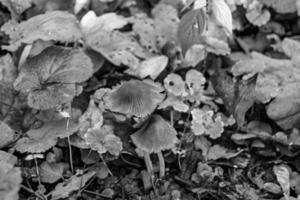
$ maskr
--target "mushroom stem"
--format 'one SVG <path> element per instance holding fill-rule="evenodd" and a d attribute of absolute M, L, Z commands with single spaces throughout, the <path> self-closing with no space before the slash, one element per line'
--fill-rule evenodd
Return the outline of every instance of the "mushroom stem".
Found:
<path fill-rule="evenodd" d="M 161 151 L 157 153 L 159 161 L 159 174 L 160 178 L 163 178 L 165 175 L 165 163 L 164 158 Z"/>
<path fill-rule="evenodd" d="M 150 155 L 148 152 L 144 151 L 144 159 L 147 169 L 147 170 L 152 176 L 153 172 L 153 165 L 151 160 Z"/>

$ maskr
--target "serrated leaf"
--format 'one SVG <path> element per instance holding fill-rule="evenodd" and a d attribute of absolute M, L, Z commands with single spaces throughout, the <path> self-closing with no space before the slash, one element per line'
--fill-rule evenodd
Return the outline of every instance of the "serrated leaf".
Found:
<path fill-rule="evenodd" d="M 224 0 L 212 0 L 212 11 L 216 21 L 230 34 L 232 34 L 233 25 L 232 24 L 232 16 L 231 11 L 227 4 Z"/>
<path fill-rule="evenodd" d="M 192 10 L 186 13 L 181 19 L 178 28 L 177 36 L 183 52 L 184 56 L 186 52 L 191 46 L 196 44 L 200 42 L 202 33 L 203 33 L 206 26 L 206 17 L 205 12 L 201 9 L 195 9 L 197 10 Z"/>
<path fill-rule="evenodd" d="M 85 81 L 93 75 L 93 67 L 90 58 L 80 50 L 60 47 L 48 47 L 39 54 L 38 55 L 28 59 L 21 68 L 21 70 L 14 84 L 15 89 L 24 92 L 29 92 L 28 98 L 28 102 L 31 107 L 44 110 L 52 108 L 71 101 L 78 92 L 75 84 Z"/>
<path fill-rule="evenodd" d="M 57 184 L 55 188 L 51 193 L 51 198 L 52 200 L 56 200 L 69 197 L 70 194 L 75 191 L 81 189 L 81 187 L 84 187 L 89 180 L 95 175 L 95 174 L 96 173 L 91 171 L 87 173 L 82 175 L 77 175 L 79 174 L 74 175 L 69 179 L 63 183 L 61 183 Z"/>
<path fill-rule="evenodd" d="M 26 132 L 27 137 L 24 137 L 18 140 L 16 144 L 16 148 L 19 152 L 23 153 L 27 152 L 32 153 L 38 153 L 45 152 L 56 144 L 58 138 L 64 138 L 69 136 L 75 132 L 78 128 L 78 125 L 74 123 L 71 120 L 68 124 L 67 120 L 61 120 L 59 121 L 55 121 L 47 122 L 40 128 L 36 129 L 32 129 Z"/>
<path fill-rule="evenodd" d="M 61 11 L 53 11 L 30 18 L 26 21 L 19 23 L 14 21 L 10 21 L 5 24 L 0 29 L 5 33 L 10 36 L 10 44 L 6 46 L 1 47 L 9 51 L 15 51 L 23 44 L 31 44 L 35 41 L 39 39 L 47 41 L 50 40 L 69 43 L 71 42 L 75 42 L 82 38 L 81 30 L 75 16 L 69 13 Z"/>
<path fill-rule="evenodd" d="M 86 142 L 92 147 L 90 148 L 94 150 L 99 152 L 98 153 L 102 154 L 108 151 L 110 153 L 113 155 L 119 155 L 122 149 L 122 143 L 120 139 L 120 138 L 113 134 L 113 127 L 108 125 L 104 125 L 103 127 L 94 129 L 91 129 L 84 135 Z"/>
<path fill-rule="evenodd" d="M 63 178 L 63 174 L 66 169 L 68 168 L 68 164 L 66 163 L 49 163 L 46 161 L 44 161 L 40 166 L 39 168 L 40 176 L 41 181 L 45 183 L 54 183 L 60 179 Z"/>

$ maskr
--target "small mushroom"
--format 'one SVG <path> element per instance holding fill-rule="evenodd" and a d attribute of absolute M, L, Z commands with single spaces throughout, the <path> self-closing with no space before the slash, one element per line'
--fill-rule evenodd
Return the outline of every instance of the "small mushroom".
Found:
<path fill-rule="evenodd" d="M 144 151 L 144 157 L 145 163 L 147 167 L 148 172 L 152 174 L 153 170 L 152 162 L 150 158 L 150 153 L 156 153 L 158 156 L 159 162 L 160 178 L 164 177 L 165 173 L 165 165 L 164 158 L 161 151 L 164 150 L 173 148 L 178 141 L 177 134 L 176 130 L 159 115 L 152 115 L 142 127 L 137 131 L 130 136 L 134 144 L 140 149 Z"/>
<path fill-rule="evenodd" d="M 140 80 L 131 80 L 129 81 L 125 81 L 118 85 L 114 87 L 111 91 L 107 92 L 103 98 L 105 106 L 110 110 L 114 112 L 121 113 L 129 116 L 144 117 L 152 113 L 158 105 L 160 103 L 161 103 L 165 96 L 162 92 L 165 91 L 161 85 L 150 80 L 138 81 Z"/>

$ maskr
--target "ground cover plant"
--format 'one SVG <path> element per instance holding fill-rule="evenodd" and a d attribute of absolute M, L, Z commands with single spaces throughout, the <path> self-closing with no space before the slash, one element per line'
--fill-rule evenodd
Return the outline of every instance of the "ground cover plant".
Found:
<path fill-rule="evenodd" d="M 61 199 L 76 200 L 108 199 L 123 200 L 272 200 L 300 200 L 300 17 L 300 0 L 64 0 L 0 0 L 0 200 L 57 200 Z"/>

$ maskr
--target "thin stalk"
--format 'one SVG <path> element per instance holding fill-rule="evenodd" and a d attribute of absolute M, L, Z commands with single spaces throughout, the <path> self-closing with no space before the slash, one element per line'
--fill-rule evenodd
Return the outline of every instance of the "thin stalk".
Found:
<path fill-rule="evenodd" d="M 151 160 L 150 155 L 149 153 L 144 151 L 144 159 L 147 169 L 147 170 L 151 175 L 152 177 L 153 171 L 153 165 Z"/>
<path fill-rule="evenodd" d="M 157 153 L 159 161 L 159 177 L 162 178 L 165 176 L 165 163 L 164 158 L 161 151 Z"/>

